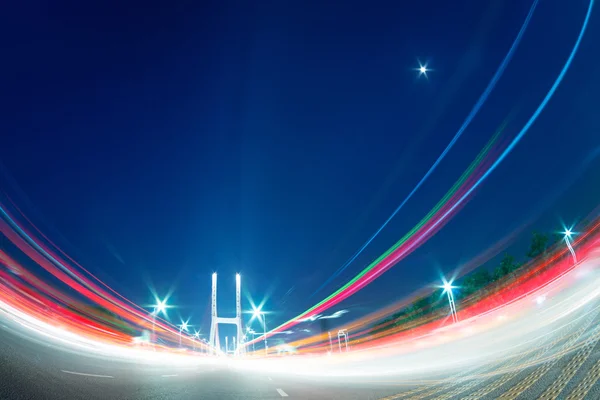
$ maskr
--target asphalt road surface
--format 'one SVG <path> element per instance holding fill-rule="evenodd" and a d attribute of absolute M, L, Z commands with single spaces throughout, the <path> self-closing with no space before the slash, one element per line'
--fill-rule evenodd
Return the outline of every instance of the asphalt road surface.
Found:
<path fill-rule="evenodd" d="M 148 351 L 138 358 L 119 352 L 94 351 L 65 339 L 64 332 L 60 338 L 32 328 L 26 322 L 0 310 L 0 400 L 23 399 L 129 399 L 279 399 L 283 397 L 306 400 L 434 399 L 439 400 L 478 399 L 585 399 L 600 400 L 600 269 L 586 275 L 574 276 L 565 290 L 558 282 L 555 295 L 550 288 L 544 289 L 544 300 L 537 295 L 472 322 L 461 322 L 424 340 L 431 344 L 407 354 L 393 354 L 386 348 L 370 353 L 372 359 L 352 364 L 353 357 L 360 359 L 360 351 L 350 352 L 350 357 L 342 356 L 338 364 L 330 364 L 338 371 L 345 371 L 346 377 L 311 377 L 294 374 L 294 368 L 301 368 L 302 360 L 297 358 L 269 360 L 270 365 L 279 368 L 264 368 L 258 362 L 238 363 L 203 357 L 147 358 Z M 396 375 L 385 376 L 380 372 L 393 367 Z M 347 372 L 359 371 L 359 375 L 349 379 Z M 365 371 L 377 371 L 368 377 Z M 424 372 L 410 372 L 425 367 Z M 502 321 L 496 327 L 491 321 Z M 448 337 L 454 337 L 451 341 L 443 342 Z"/>
<path fill-rule="evenodd" d="M 278 399 L 285 397 L 300 399 L 484 399 L 600 399 L 600 313 L 592 313 L 552 335 L 546 335 L 529 351 L 519 352 L 512 357 L 423 384 L 391 379 L 364 379 L 340 380 L 292 377 L 238 371 L 234 368 L 203 366 L 184 367 L 162 366 L 100 359 L 67 351 L 59 346 L 25 338 L 20 333 L 19 327 L 13 321 L 1 321 L 0 330 L 0 399 Z M 561 354 L 560 349 L 568 350 Z"/>
<path fill-rule="evenodd" d="M 165 367 L 105 360 L 69 352 L 56 346 L 30 340 L 20 335 L 18 326 L 11 322 L 0 320 L 0 399 L 81 399 L 88 400 L 103 399 L 247 399 L 280 399 L 284 397 L 299 399 L 376 399 L 396 393 L 401 389 L 396 385 L 343 382 L 327 382 L 311 379 L 293 379 L 257 374 L 249 374 L 225 367 Z"/>

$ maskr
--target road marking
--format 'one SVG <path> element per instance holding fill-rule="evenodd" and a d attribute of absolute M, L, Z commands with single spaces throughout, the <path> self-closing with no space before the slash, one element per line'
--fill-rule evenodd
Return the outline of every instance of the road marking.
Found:
<path fill-rule="evenodd" d="M 278 393 L 279 393 L 281 397 L 288 397 L 288 394 L 283 391 L 282 389 L 278 388 L 276 389 Z"/>
<path fill-rule="evenodd" d="M 566 400 L 583 400 L 587 394 L 600 378 L 600 360 L 598 360 L 595 365 L 591 368 L 585 377 L 569 395 Z"/>
<path fill-rule="evenodd" d="M 492 378 L 497 379 L 505 375 L 498 373 L 488 377 L 486 373 L 468 376 L 474 370 L 481 369 L 478 367 L 458 374 L 447 379 L 448 383 L 444 383 L 437 386 L 424 386 L 418 387 L 409 392 L 401 393 L 380 400 L 404 399 L 407 398 L 411 400 L 424 399 L 432 396 L 439 395 L 433 400 L 446 400 L 456 396 L 479 386 L 483 383 L 494 382 Z M 517 356 L 512 356 L 502 360 L 493 362 L 484 368 L 487 371 L 501 371 L 505 369 L 507 365 L 519 364 L 529 356 L 533 359 L 539 358 L 549 349 L 561 340 L 559 338 L 547 343 L 542 347 L 529 351 L 524 352 Z M 506 381 L 502 381 L 502 384 L 516 375 L 520 372 L 519 371 L 507 373 L 512 375 Z M 459 387 L 451 391 L 448 390 L 457 386 Z M 464 383 L 468 379 L 472 380 L 468 383 Z"/>
<path fill-rule="evenodd" d="M 529 388 L 545 375 L 554 365 L 558 360 L 545 364 L 537 368 L 511 387 L 506 390 L 498 399 L 514 400 L 515 399 L 526 390 Z"/>
<path fill-rule="evenodd" d="M 590 356 L 594 347 L 596 344 L 596 340 L 589 340 L 586 344 L 571 360 L 563 369 L 559 377 L 554 380 L 553 382 L 540 397 L 539 400 L 556 400 L 562 391 L 584 363 Z"/>
<path fill-rule="evenodd" d="M 560 357 L 554 357 L 544 364 L 538 367 L 531 372 L 524 378 L 517 382 L 506 390 L 503 394 L 498 397 L 499 399 L 512 400 L 520 396 L 526 390 L 534 384 L 556 364 L 563 356 L 562 354 Z M 518 371 L 510 374 L 506 374 L 506 379 L 502 378 L 488 386 L 481 389 L 476 393 L 464 398 L 466 399 L 478 399 L 483 397 L 492 391 L 497 389 L 505 383 L 518 375 Z M 568 340 L 564 343 L 560 345 L 559 350 L 556 354 L 570 350 L 572 347 L 581 337 L 595 317 L 587 321 L 585 325 L 571 335 L 567 336 Z M 564 338 L 559 338 L 551 343 L 559 342 Z"/>
<path fill-rule="evenodd" d="M 487 373 L 473 375 L 473 371 L 481 370 L 480 366 L 439 381 L 439 383 L 431 383 L 423 384 L 407 392 L 400 393 L 380 399 L 381 400 L 390 400 L 409 399 L 414 400 L 427 398 L 432 396 L 439 395 L 435 400 L 445 400 L 477 387 L 485 382 L 492 381 L 490 378 L 496 378 L 503 375 L 498 372 L 504 370 L 507 365 L 518 364 L 528 356 L 536 360 L 563 338 L 558 338 L 540 347 L 520 353 L 518 356 L 511 356 L 492 362 L 483 368 L 487 371 L 495 371 L 497 372 L 487 377 Z M 458 385 L 458 388 L 451 392 L 449 390 Z M 465 385 L 466 380 L 472 380 Z M 515 377 L 519 371 L 513 373 Z"/>
<path fill-rule="evenodd" d="M 161 375 L 161 377 L 165 378 L 170 377 L 176 377 L 179 375 L 177 374 L 169 374 L 165 375 Z"/>
<path fill-rule="evenodd" d="M 567 331 L 564 335 L 532 350 L 524 351 L 515 356 L 511 355 L 489 364 L 490 366 L 501 367 L 493 373 L 480 373 L 473 375 L 469 370 L 436 382 L 422 383 L 414 389 L 379 399 L 384 400 L 410 399 L 414 400 L 428 398 L 440 394 L 435 400 L 445 400 L 468 391 L 484 382 L 492 383 L 463 398 L 470 399 L 478 399 L 490 393 L 519 375 L 526 367 L 534 365 L 541 360 L 544 361 L 543 356 L 558 344 L 561 343 L 559 347 L 560 351 L 553 356 L 546 356 L 549 363 L 540 365 L 523 380 L 516 383 L 518 387 L 514 389 L 509 388 L 505 396 L 509 398 L 515 397 L 530 387 L 557 362 L 556 354 L 564 355 L 574 348 L 573 346 L 587 330 L 599 313 L 593 313 L 586 318 L 580 328 L 574 332 Z M 517 368 L 504 368 L 505 364 L 517 364 Z M 524 361 L 529 357 L 529 365 L 521 365 L 519 361 Z M 588 341 L 596 339 L 600 334 L 600 332 L 593 335 Z M 448 392 L 449 388 L 459 386 L 455 390 Z M 600 364 L 598 370 L 598 380 L 600 380 Z M 465 380 L 473 380 L 465 385 Z M 585 393 L 591 389 L 590 386 Z M 480 369 L 478 366 L 475 370 Z"/>
<path fill-rule="evenodd" d="M 105 378 L 115 378 L 112 376 L 104 375 L 92 374 L 76 372 L 64 370 L 61 370 L 61 372 L 69 374 L 84 376 L 92 377 Z"/>

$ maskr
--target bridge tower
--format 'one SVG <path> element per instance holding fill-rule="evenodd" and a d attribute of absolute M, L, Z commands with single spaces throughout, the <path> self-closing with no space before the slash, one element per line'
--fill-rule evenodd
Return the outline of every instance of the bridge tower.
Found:
<path fill-rule="evenodd" d="M 217 311 L 217 273 L 212 273 L 212 292 L 211 325 L 209 343 L 214 349 L 220 349 L 220 343 L 218 331 L 218 324 L 229 324 L 236 325 L 236 333 L 234 347 L 235 345 L 235 352 L 237 355 L 241 349 L 243 352 L 243 347 L 240 346 L 243 333 L 242 329 L 241 306 L 241 278 L 240 274 L 236 274 L 236 316 L 232 318 L 219 317 Z"/>

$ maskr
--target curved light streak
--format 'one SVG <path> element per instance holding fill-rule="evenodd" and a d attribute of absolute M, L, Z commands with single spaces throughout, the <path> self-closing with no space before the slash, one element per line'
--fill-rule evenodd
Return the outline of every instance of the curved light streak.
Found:
<path fill-rule="evenodd" d="M 424 241 L 427 235 L 431 233 L 451 215 L 498 166 L 514 148 L 527 132 L 542 112 L 564 78 L 579 48 L 581 42 L 587 29 L 593 8 L 594 0 L 590 0 L 586 15 L 576 41 L 561 71 L 541 103 L 515 138 L 492 164 L 458 200 L 449 206 L 447 210 L 436 220 L 416 239 L 407 245 L 408 248 L 399 254 L 395 254 L 391 257 L 383 259 L 397 249 L 393 247 L 376 261 L 376 265 L 372 264 L 336 292 L 303 313 L 267 333 L 267 336 L 278 330 L 285 329 L 298 323 L 298 319 L 305 318 L 313 313 L 319 313 L 349 297 L 370 283 L 398 262 L 401 257 L 411 250 L 420 242 Z"/>
<path fill-rule="evenodd" d="M 535 0 L 532 5 L 526 18 L 520 30 L 511 47 L 486 88 L 453 138 L 431 167 L 407 196 L 382 225 L 361 247 L 353 256 L 349 259 L 331 276 L 315 291 L 309 296 L 312 297 L 318 293 L 349 266 L 380 233 L 397 214 L 429 177 L 445 157 L 470 124 L 485 102 L 508 65 L 512 58 L 515 51 L 518 46 L 525 31 L 535 10 L 539 0 Z"/>

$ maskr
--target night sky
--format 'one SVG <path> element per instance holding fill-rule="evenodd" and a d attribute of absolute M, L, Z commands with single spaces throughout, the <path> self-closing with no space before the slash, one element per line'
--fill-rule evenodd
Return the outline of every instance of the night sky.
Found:
<path fill-rule="evenodd" d="M 141 305 L 152 304 L 151 286 L 162 296 L 173 289 L 171 321 L 191 317 L 190 323 L 208 330 L 211 272 L 218 271 L 220 314 L 234 313 L 234 273 L 241 272 L 244 292 L 258 302 L 268 297 L 265 309 L 274 311 L 267 322 L 273 326 L 294 316 L 331 293 L 399 239 L 432 208 L 458 178 L 510 112 L 517 110 L 506 131 L 509 140 L 521 129 L 557 77 L 581 29 L 588 1 L 542 0 L 510 66 L 480 113 L 434 174 L 358 260 L 316 297 L 308 297 L 362 245 L 404 199 L 452 138 L 493 75 L 517 35 L 531 4 L 529 0 L 370 2 L 345 1 L 185 2 L 101 2 L 12 2 L 0 18 L 2 53 L 0 88 L 0 160 L 16 184 L 5 187 L 37 225 L 63 249 L 116 290 Z M 337 308 L 350 308 L 347 319 L 383 306 L 439 278 L 439 271 L 451 271 L 521 227 L 506 250 L 523 258 L 532 230 L 550 231 L 581 220 L 599 203 L 600 162 L 585 162 L 600 146 L 600 76 L 598 72 L 600 28 L 595 11 L 582 46 L 563 83 L 532 129 L 462 210 L 440 233 L 370 286 Z M 427 79 L 414 70 L 421 61 L 433 69 Z"/>

